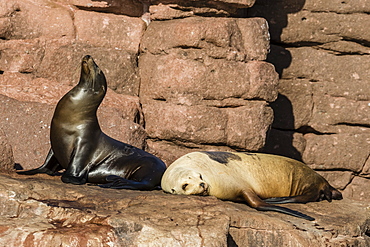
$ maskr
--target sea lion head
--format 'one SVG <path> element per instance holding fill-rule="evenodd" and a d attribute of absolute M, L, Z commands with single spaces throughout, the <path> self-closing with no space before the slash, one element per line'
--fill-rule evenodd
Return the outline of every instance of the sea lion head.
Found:
<path fill-rule="evenodd" d="M 86 92 L 90 93 L 104 97 L 107 90 L 107 86 L 106 79 L 104 74 L 94 61 L 92 57 L 90 55 L 86 55 L 82 60 L 81 65 L 81 73 L 80 80 L 78 84 L 79 87 L 85 90 L 86 90 Z"/>
<path fill-rule="evenodd" d="M 195 195 L 209 195 L 209 184 L 205 181 L 200 173 L 190 169 L 176 168 L 169 173 L 165 174 L 162 179 L 162 189 L 167 192 L 172 194 Z"/>

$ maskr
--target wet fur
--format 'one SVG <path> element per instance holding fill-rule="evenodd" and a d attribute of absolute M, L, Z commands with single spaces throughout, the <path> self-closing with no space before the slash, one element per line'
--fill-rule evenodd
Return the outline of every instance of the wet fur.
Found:
<path fill-rule="evenodd" d="M 52 119 L 50 135 L 51 147 L 43 165 L 36 169 L 25 171 L 18 171 L 19 174 L 30 175 L 41 173 L 53 174 L 65 168 L 61 180 L 66 183 L 80 184 L 88 183 L 105 184 L 101 187 L 110 187 L 124 189 L 151 190 L 159 187 L 162 176 L 166 168 L 165 164 L 158 158 L 140 149 L 114 139 L 108 136 L 101 131 L 96 114 L 97 110 L 107 91 L 107 86 L 104 74 L 96 64 L 91 56 L 85 56 L 82 60 L 80 81 L 74 88 L 64 95 L 57 105 Z"/>

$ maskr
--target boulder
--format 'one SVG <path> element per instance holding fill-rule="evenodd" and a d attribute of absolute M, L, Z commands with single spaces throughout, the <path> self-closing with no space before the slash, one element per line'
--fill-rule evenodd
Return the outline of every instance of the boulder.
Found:
<path fill-rule="evenodd" d="M 280 79 L 278 88 L 279 94 L 276 100 L 271 105 L 274 111 L 274 118 L 273 127 L 278 129 L 282 129 L 290 131 L 309 125 L 309 123 L 312 118 L 312 109 L 314 106 L 312 83 L 308 80 L 302 79 Z"/>
<path fill-rule="evenodd" d="M 365 101 L 369 100 L 370 90 L 366 83 L 370 78 L 369 74 L 367 72 L 370 68 L 370 58 L 367 56 L 349 56 L 351 55 L 338 56 L 326 51 L 309 47 L 302 47 L 298 48 L 289 48 L 288 51 L 292 59 L 288 68 L 284 69 L 282 76 L 283 79 L 290 79 L 294 78 L 311 80 L 314 92 L 320 94 L 324 93 L 334 97 L 344 97 L 348 99 Z M 274 58 L 271 58 L 274 64 L 275 62 Z M 353 83 L 347 83 L 351 81 Z"/>

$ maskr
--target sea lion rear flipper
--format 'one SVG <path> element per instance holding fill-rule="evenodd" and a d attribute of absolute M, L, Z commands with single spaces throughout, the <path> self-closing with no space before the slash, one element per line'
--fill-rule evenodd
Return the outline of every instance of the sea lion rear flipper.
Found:
<path fill-rule="evenodd" d="M 315 201 L 317 201 L 318 196 L 316 192 L 315 194 L 306 194 L 297 196 L 281 197 L 268 198 L 263 200 L 264 202 L 269 203 L 277 204 L 290 203 L 305 203 Z"/>
<path fill-rule="evenodd" d="M 277 206 L 269 204 L 259 198 L 259 196 L 252 191 L 242 191 L 242 195 L 243 197 L 246 201 L 248 205 L 260 211 L 274 211 L 287 214 L 290 215 L 301 218 L 311 221 L 315 220 L 315 219 L 309 216 L 294 210 L 289 209 L 284 207 Z"/>
<path fill-rule="evenodd" d="M 44 162 L 40 167 L 34 169 L 22 171 L 17 171 L 18 174 L 23 175 L 32 175 L 41 173 L 45 173 L 49 175 L 53 175 L 58 171 L 64 169 L 60 165 L 56 158 L 52 149 L 50 149 Z"/>

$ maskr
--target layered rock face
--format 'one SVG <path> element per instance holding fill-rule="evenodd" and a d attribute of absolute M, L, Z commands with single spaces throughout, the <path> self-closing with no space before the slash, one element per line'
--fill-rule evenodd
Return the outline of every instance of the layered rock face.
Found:
<path fill-rule="evenodd" d="M 9 174 L 0 177 L 0 200 L 3 206 L 1 210 L 0 241 L 8 246 L 102 246 L 355 246 L 370 246 L 369 185 L 370 171 L 369 92 L 366 60 L 368 56 L 366 23 L 367 4 L 353 1 L 336 1 L 332 3 L 316 0 L 297 1 L 223 0 L 204 1 L 164 0 L 139 1 L 133 0 L 0 0 L 0 170 Z M 214 198 L 173 196 L 158 192 L 105 190 L 87 185 L 75 186 L 64 184 L 57 178 L 42 176 L 26 178 L 14 175 L 13 164 L 27 169 L 41 166 L 49 147 L 49 129 L 54 108 L 59 99 L 78 82 L 81 57 L 91 54 L 107 78 L 109 90 L 98 112 L 99 121 L 104 132 L 117 139 L 152 152 L 169 164 L 181 155 L 194 150 L 226 150 L 271 152 L 303 160 L 327 178 L 333 186 L 343 191 L 346 200 L 287 206 L 315 217 L 317 221 L 309 222 L 281 214 L 257 212 L 246 205 L 220 201 Z"/>
<path fill-rule="evenodd" d="M 267 132 L 272 122 L 273 113 L 267 103 L 275 100 L 277 96 L 277 75 L 272 65 L 263 61 L 266 57 L 269 44 L 267 22 L 261 18 L 242 19 L 228 18 L 210 18 L 190 17 L 185 19 L 156 22 L 152 22 L 144 34 L 141 45 L 142 50 L 139 61 L 141 83 L 140 94 L 147 131 L 150 138 L 149 145 L 160 153 L 164 151 L 161 157 L 169 163 L 177 157 L 194 149 L 223 150 L 259 150 L 264 146 Z M 179 150 L 172 153 L 168 150 Z"/>
<path fill-rule="evenodd" d="M 271 105 L 274 110 L 274 120 L 271 133 L 267 142 L 266 151 L 303 160 L 308 165 L 317 170 L 333 184 L 338 188 L 343 189 L 345 197 L 351 197 L 360 200 L 369 200 L 370 196 L 369 162 L 370 148 L 370 112 L 369 35 L 365 28 L 370 21 L 368 14 L 369 4 L 365 1 L 332 1 L 312 0 L 292 1 L 288 0 L 272 1 L 257 0 L 255 6 L 248 11 L 248 16 L 257 16 L 266 18 L 270 24 L 271 42 L 271 50 L 267 60 L 274 64 L 280 76 L 278 99 Z"/>

